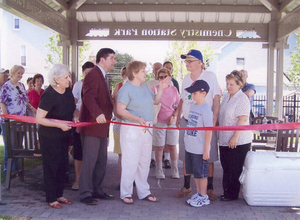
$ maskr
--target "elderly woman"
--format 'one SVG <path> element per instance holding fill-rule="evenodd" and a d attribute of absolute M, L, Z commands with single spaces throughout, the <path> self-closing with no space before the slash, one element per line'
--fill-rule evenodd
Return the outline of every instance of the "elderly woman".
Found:
<path fill-rule="evenodd" d="M 150 187 L 147 181 L 152 148 L 152 129 L 148 128 L 133 126 L 121 125 L 120 132 L 120 140 L 122 152 L 122 168 L 120 194 L 121 198 L 125 204 L 133 204 L 132 193 L 133 195 L 133 182 L 135 181 L 138 197 L 140 199 L 144 199 L 151 202 L 158 202 L 157 198 L 151 195 Z M 122 86 L 118 93 L 117 113 L 122 117 L 123 122 L 131 123 L 146 126 L 151 126 L 154 119 L 153 104 L 158 104 L 161 98 L 164 89 L 166 89 L 170 83 L 171 79 L 169 76 L 164 80 L 160 81 L 160 85 L 156 97 L 154 94 L 148 87 L 145 82 L 147 74 L 145 70 L 146 64 L 138 61 L 132 61 L 127 66 L 127 75 L 129 82 L 128 82 Z"/>
<path fill-rule="evenodd" d="M 36 109 L 37 109 L 39 105 L 40 99 L 44 91 L 42 88 L 44 81 L 43 75 L 38 73 L 39 74 L 35 74 L 32 80 L 33 84 L 33 89 L 29 90 L 27 93 L 29 100 L 30 104 Z"/>
<path fill-rule="evenodd" d="M 171 177 L 175 179 L 179 179 L 179 174 L 177 162 L 177 151 L 176 146 L 178 142 L 178 130 L 154 129 L 153 132 L 153 147 L 155 151 L 156 167 L 155 175 L 157 179 L 165 179 L 162 167 L 162 162 L 163 150 L 165 145 L 167 146 L 170 152 L 171 162 Z M 175 123 L 177 115 L 177 107 L 179 103 L 180 97 L 178 91 L 175 86 L 170 85 L 167 89 L 164 90 L 162 95 L 161 102 L 161 107 L 158 113 L 157 118 L 157 124 L 154 126 L 161 127 L 176 127 Z M 171 77 L 170 71 L 166 68 L 162 68 L 158 70 L 157 76 L 159 81 L 164 80 L 167 76 Z M 160 86 L 152 87 L 152 91 L 156 94 Z"/>
<path fill-rule="evenodd" d="M 223 187 L 224 193 L 221 197 L 221 201 L 229 201 L 238 199 L 240 187 L 239 179 L 247 152 L 249 151 L 252 139 L 252 135 L 251 131 L 220 131 L 219 134 L 220 161 L 223 169 Z M 226 85 L 228 92 L 224 97 L 223 101 L 222 101 L 219 113 L 219 122 L 220 126 L 249 125 L 250 103 L 248 97 L 243 93 L 241 89 L 245 83 L 243 78 L 241 72 L 235 70 L 226 76 Z"/>
<path fill-rule="evenodd" d="M 64 123 L 52 121 L 48 119 L 55 119 L 71 121 L 72 119 L 76 122 L 78 121 L 78 117 L 73 116 L 75 109 L 74 97 L 71 88 L 69 87 L 70 79 L 70 74 L 67 66 L 60 64 L 55 64 L 50 70 L 48 75 L 49 87 L 44 92 L 41 98 L 36 117 L 36 121 L 40 125 L 38 131 L 39 137 L 43 158 L 44 183 L 46 194 L 46 201 L 50 207 L 58 209 L 62 208 L 61 204 L 72 205 L 71 201 L 63 197 L 63 194 L 65 175 L 67 171 L 68 157 L 68 148 L 71 130 L 71 125 Z"/>
<path fill-rule="evenodd" d="M 2 114 L 25 115 L 26 113 L 26 109 L 33 106 L 28 104 L 28 99 L 25 88 L 24 84 L 20 82 L 25 71 L 23 67 L 18 65 L 14 65 L 10 71 L 10 80 L 5 83 L 1 88 L 0 101 L 0 105 Z M 5 149 L 4 158 L 4 172 L 6 172 L 7 162 L 8 157 L 7 150 L 7 143 L 4 126 L 4 118 L 1 118 L 1 122 L 3 126 L 3 133 Z M 18 170 L 18 161 L 14 159 L 12 166 L 12 170 Z M 11 138 L 13 147 L 15 145 L 13 142 L 15 138 Z"/>

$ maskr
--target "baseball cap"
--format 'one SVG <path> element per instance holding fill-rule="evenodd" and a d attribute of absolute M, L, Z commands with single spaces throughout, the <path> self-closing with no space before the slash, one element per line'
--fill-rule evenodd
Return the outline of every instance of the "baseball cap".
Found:
<path fill-rule="evenodd" d="M 199 50 L 195 50 L 193 49 L 191 50 L 186 54 L 181 55 L 181 58 L 184 59 L 189 56 L 194 57 L 202 61 L 203 63 L 203 58 L 202 54 Z"/>
<path fill-rule="evenodd" d="M 9 70 L 8 69 L 0 68 L 0 74 L 1 74 L 5 72 L 9 72 Z"/>
<path fill-rule="evenodd" d="M 200 92 L 206 91 L 204 92 L 208 93 L 210 88 L 207 82 L 203 80 L 195 80 L 197 81 L 193 82 L 191 86 L 185 89 L 187 92 L 192 93 L 196 92 L 197 91 L 202 91 Z"/>

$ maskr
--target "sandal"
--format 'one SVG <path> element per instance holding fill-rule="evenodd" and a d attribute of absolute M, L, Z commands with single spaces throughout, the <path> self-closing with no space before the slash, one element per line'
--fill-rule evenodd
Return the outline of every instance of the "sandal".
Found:
<path fill-rule="evenodd" d="M 61 197 L 57 199 L 58 202 L 66 205 L 71 205 L 72 203 L 73 202 L 63 197 Z"/>
<path fill-rule="evenodd" d="M 78 191 L 79 189 L 79 185 L 78 181 L 75 181 L 72 186 L 71 189 L 75 191 Z"/>
<path fill-rule="evenodd" d="M 150 202 L 157 202 L 160 200 L 158 199 L 151 194 L 150 194 L 143 199 L 144 200 L 146 200 Z"/>
<path fill-rule="evenodd" d="M 122 201 L 126 204 L 131 205 L 134 203 L 132 197 L 125 197 Z"/>
<path fill-rule="evenodd" d="M 54 201 L 56 202 L 48 203 L 47 204 L 52 208 L 57 209 L 61 209 L 62 207 L 61 203 L 60 205 L 58 201 Z"/>

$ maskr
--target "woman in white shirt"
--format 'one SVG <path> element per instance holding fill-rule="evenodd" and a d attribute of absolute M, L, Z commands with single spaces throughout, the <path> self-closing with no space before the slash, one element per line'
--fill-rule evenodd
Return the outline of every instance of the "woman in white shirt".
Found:
<path fill-rule="evenodd" d="M 238 196 L 240 188 L 239 177 L 242 171 L 243 164 L 247 153 L 251 147 L 252 135 L 251 131 L 219 131 L 220 160 L 223 170 L 223 187 L 224 193 L 221 197 L 221 201 L 229 201 L 238 199 Z M 248 97 L 243 93 L 241 89 L 245 83 L 242 76 L 241 72 L 235 70 L 226 76 L 226 85 L 228 92 L 225 96 L 221 104 L 219 115 L 219 126 L 249 125 L 250 103 Z"/>

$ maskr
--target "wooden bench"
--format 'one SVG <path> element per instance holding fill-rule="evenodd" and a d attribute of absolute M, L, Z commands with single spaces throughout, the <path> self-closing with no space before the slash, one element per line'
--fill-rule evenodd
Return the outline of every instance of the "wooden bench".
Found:
<path fill-rule="evenodd" d="M 37 130 L 37 126 L 36 124 L 14 121 L 10 121 L 9 119 L 5 119 L 5 133 L 7 145 L 8 155 L 7 168 L 6 175 L 5 188 L 9 190 L 11 180 L 14 176 L 19 175 L 19 180 L 24 182 L 24 159 L 41 159 L 41 151 L 38 145 Z M 19 161 L 19 170 L 12 176 L 12 164 L 14 159 Z"/>
<path fill-rule="evenodd" d="M 300 129 L 286 129 L 282 130 L 278 130 L 277 139 L 276 151 L 289 152 L 300 152 L 300 146 L 299 148 L 300 142 L 299 144 L 300 133 Z"/>
<path fill-rule="evenodd" d="M 260 133 L 258 130 L 257 132 L 253 132 L 252 149 L 252 151 L 261 150 L 271 150 L 275 151 L 276 149 L 276 135 L 273 137 L 272 135 L 268 137 L 266 134 L 266 136 L 264 135 L 262 136 L 256 133 Z M 284 121 L 279 120 L 277 117 L 269 116 L 265 116 L 268 124 L 278 123 L 282 123 Z M 262 124 L 262 122 L 264 118 L 264 116 L 260 116 L 252 119 L 252 124 Z M 269 133 L 266 131 L 265 131 L 265 132 Z"/>

